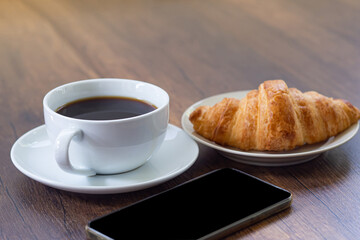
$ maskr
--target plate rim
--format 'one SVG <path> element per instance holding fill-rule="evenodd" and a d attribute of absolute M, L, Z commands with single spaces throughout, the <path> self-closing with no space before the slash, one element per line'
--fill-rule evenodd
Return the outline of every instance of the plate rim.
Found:
<path fill-rule="evenodd" d="M 199 153 L 199 148 L 197 143 L 191 138 L 186 134 L 183 136 L 189 137 L 189 140 L 193 141 L 195 149 L 194 155 L 191 159 L 187 160 L 183 166 L 179 168 L 175 168 L 160 176 L 149 180 L 132 184 L 125 185 L 95 186 L 77 186 L 79 185 L 72 186 L 63 182 L 37 175 L 34 172 L 24 168 L 20 161 L 16 155 L 16 149 L 19 148 L 22 141 L 27 138 L 36 131 L 46 131 L 46 125 L 40 125 L 30 130 L 17 139 L 12 146 L 10 153 L 11 160 L 14 165 L 21 173 L 30 178 L 47 186 L 48 186 L 70 192 L 82 193 L 91 194 L 112 194 L 130 192 L 145 189 L 165 182 L 176 177 L 184 172 L 190 168 L 196 161 L 198 157 Z M 181 131 L 186 132 L 182 129 L 174 125 L 169 123 L 168 128 L 172 127 L 177 131 Z M 141 166 L 134 170 L 132 171 L 137 171 Z M 119 174 L 113 174 L 116 175 L 121 175 Z M 46 147 L 51 147 L 47 145 Z M 92 177 L 93 179 L 96 175 Z"/>
<path fill-rule="evenodd" d="M 207 146 L 222 152 L 239 156 L 251 157 L 258 158 L 289 158 L 287 159 L 309 156 L 322 153 L 338 147 L 343 144 L 350 140 L 355 136 L 358 131 L 359 127 L 359 121 L 358 121 L 345 130 L 338 134 L 350 134 L 349 136 L 336 142 L 332 142 L 330 145 L 312 150 L 308 151 L 294 153 L 280 152 L 279 153 L 275 152 L 250 152 L 239 150 L 234 149 L 227 147 L 222 146 L 211 141 L 206 139 L 195 132 L 188 118 L 191 112 L 198 107 L 211 100 L 216 98 L 225 97 L 228 95 L 243 94 L 245 95 L 252 90 L 243 90 L 241 91 L 235 91 L 219 94 L 214 95 L 203 99 L 196 102 L 187 108 L 182 115 L 181 119 L 181 123 L 182 127 L 186 133 L 196 141 Z M 332 138 L 328 138 L 330 139 L 324 141 L 324 143 L 328 142 Z M 191 129 L 189 129 L 188 125 L 191 125 Z M 298 147 L 301 148 L 302 146 Z"/>

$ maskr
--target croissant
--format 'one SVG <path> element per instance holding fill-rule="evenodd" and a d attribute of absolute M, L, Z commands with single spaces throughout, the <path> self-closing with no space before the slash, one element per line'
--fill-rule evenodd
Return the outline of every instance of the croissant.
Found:
<path fill-rule="evenodd" d="M 288 88 L 286 84 L 283 80 L 269 80 L 261 84 L 257 90 L 253 90 L 248 93 L 245 98 L 240 100 L 233 98 L 226 98 L 213 106 L 200 106 L 191 113 L 189 119 L 192 123 L 195 131 L 204 137 L 221 145 L 234 147 L 246 151 L 250 150 L 269 151 L 287 151 L 306 144 L 311 144 L 323 141 L 345 130 L 360 119 L 360 111 L 346 100 L 329 98 L 313 91 L 303 93 L 295 88 Z"/>

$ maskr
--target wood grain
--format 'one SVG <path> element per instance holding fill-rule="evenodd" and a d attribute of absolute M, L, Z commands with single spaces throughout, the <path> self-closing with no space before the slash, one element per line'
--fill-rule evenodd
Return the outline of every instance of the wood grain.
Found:
<path fill-rule="evenodd" d="M 266 79 L 284 79 L 290 87 L 296 87 L 302 91 L 313 90 L 335 98 L 345 98 L 360 108 L 360 44 L 360 1 L 346 0 L 289 1 L 285 0 L 167 1 L 156 0 L 152 1 L 129 0 L 115 1 L 80 0 L 76 1 L 5 0 L 0 3 L 0 155 L 0 239 L 85 239 L 84 225 L 91 219 L 167 189 L 214 169 L 225 167 L 235 167 L 291 191 L 294 196 L 292 208 L 231 235 L 229 239 L 357 239 L 360 235 L 360 148 L 359 133 L 349 142 L 305 164 L 287 167 L 255 167 L 234 162 L 223 157 L 212 149 L 201 145 L 199 159 L 188 171 L 166 183 L 141 191 L 110 195 L 92 195 L 71 193 L 47 187 L 23 175 L 12 165 L 9 153 L 12 145 L 22 134 L 43 123 L 42 98 L 50 90 L 56 86 L 77 80 L 104 77 L 112 77 L 136 79 L 157 84 L 167 91 L 171 98 L 170 123 L 180 126 L 180 117 L 187 107 L 200 99 L 224 92 L 253 89 Z"/>

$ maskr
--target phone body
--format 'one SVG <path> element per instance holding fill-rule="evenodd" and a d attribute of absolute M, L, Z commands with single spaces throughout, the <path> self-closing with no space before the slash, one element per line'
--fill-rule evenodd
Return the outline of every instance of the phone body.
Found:
<path fill-rule="evenodd" d="M 132 204 L 114 212 L 90 221 L 86 227 L 88 239 L 215 239 L 223 237 L 233 232 L 250 225 L 289 207 L 292 200 L 292 193 L 236 169 L 225 168 L 208 173 L 166 191 Z"/>

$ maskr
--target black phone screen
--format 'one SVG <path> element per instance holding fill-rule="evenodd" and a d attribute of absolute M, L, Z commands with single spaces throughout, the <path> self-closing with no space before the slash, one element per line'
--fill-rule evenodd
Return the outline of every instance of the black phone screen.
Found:
<path fill-rule="evenodd" d="M 179 186 L 119 210 L 110 214 L 91 221 L 88 226 L 95 231 L 114 239 L 197 239 L 207 235 L 247 217 L 252 214 L 259 212 L 271 206 L 287 199 L 291 199 L 291 194 L 287 191 L 265 182 L 235 169 L 221 169 L 197 178 Z"/>

